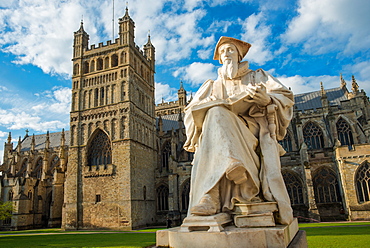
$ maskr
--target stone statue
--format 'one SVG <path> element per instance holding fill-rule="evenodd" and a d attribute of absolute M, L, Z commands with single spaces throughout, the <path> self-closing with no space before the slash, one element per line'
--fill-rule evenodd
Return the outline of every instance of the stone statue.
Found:
<path fill-rule="evenodd" d="M 293 93 L 267 72 L 261 69 L 254 71 L 249 69 L 248 61 L 240 62 L 252 46 L 244 41 L 227 37 L 221 37 L 216 46 L 213 59 L 219 60 L 222 66 L 218 71 L 218 78 L 214 81 L 209 79 L 202 85 L 186 108 L 184 121 L 186 129 L 187 140 L 183 148 L 190 152 L 195 152 L 192 171 L 190 200 L 188 216 L 210 216 L 220 213 L 231 213 L 236 203 L 249 203 L 276 202 L 278 207 L 277 222 L 283 224 L 290 224 L 293 220 L 292 210 L 281 172 L 280 158 L 285 152 L 277 141 L 283 139 L 293 113 Z"/>

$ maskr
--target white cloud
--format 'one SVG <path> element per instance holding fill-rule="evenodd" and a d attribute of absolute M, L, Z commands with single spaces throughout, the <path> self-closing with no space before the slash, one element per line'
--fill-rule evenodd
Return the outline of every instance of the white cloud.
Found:
<path fill-rule="evenodd" d="M 71 89 L 66 87 L 53 87 L 52 89 L 35 95 L 38 99 L 29 99 L 25 97 L 21 97 L 20 95 L 9 90 L 3 94 L 0 102 L 11 106 L 7 109 L 0 109 L 0 126 L 10 129 L 18 130 L 21 129 L 31 129 L 37 131 L 58 131 L 62 128 L 67 128 L 69 125 L 69 117 L 71 93 Z"/>
<path fill-rule="evenodd" d="M 344 68 L 344 72 L 348 75 L 354 75 L 358 84 L 360 88 L 360 89 L 364 89 L 368 96 L 370 93 L 370 61 L 365 61 L 353 65 L 349 65 Z M 348 86 L 346 87 L 351 88 L 351 83 L 350 78 L 347 82 Z"/>
<path fill-rule="evenodd" d="M 66 127 L 65 123 L 57 120 L 49 121 L 42 121 L 39 116 L 34 116 L 30 114 L 23 112 L 16 113 L 9 111 L 0 109 L 0 125 L 5 126 L 9 129 L 12 130 L 26 129 L 28 128 L 36 131 L 59 130 Z"/>
<path fill-rule="evenodd" d="M 297 94 L 309 92 L 316 91 L 320 89 L 320 82 L 323 82 L 323 85 L 325 89 L 336 88 L 334 87 L 339 87 L 340 83 L 339 76 L 328 76 L 330 75 L 314 76 L 305 77 L 298 75 L 294 75 L 296 76 L 283 76 L 277 77 L 278 80 L 287 87 L 290 87 L 294 94 Z"/>
<path fill-rule="evenodd" d="M 4 86 L 1 86 L 0 84 L 0 92 L 4 91 L 8 91 L 8 88 Z"/>
<path fill-rule="evenodd" d="M 173 74 L 173 76 L 178 77 L 185 81 L 186 82 L 190 83 L 192 87 L 197 87 L 206 81 L 206 80 L 211 79 L 215 80 L 217 77 L 217 73 L 216 66 L 210 63 L 206 63 L 194 62 L 188 66 L 182 67 L 176 70 Z"/>
<path fill-rule="evenodd" d="M 251 15 L 242 22 L 242 28 L 244 32 L 242 35 L 242 40 L 246 41 L 252 45 L 246 57 L 246 59 L 257 64 L 261 65 L 273 58 L 271 51 L 269 50 L 269 46 L 268 39 L 271 35 L 271 28 L 266 24 L 264 15 L 260 11 L 260 13 Z"/>
<path fill-rule="evenodd" d="M 370 22 L 370 2 L 361 0 L 299 0 L 298 16 L 289 23 L 288 29 L 282 37 L 287 43 L 303 43 L 306 52 L 313 54 L 321 54 L 333 51 L 342 51 L 346 54 L 354 53 L 364 49 L 369 50 L 368 42 L 370 39 L 370 30 L 368 26 Z"/>
<path fill-rule="evenodd" d="M 6 132 L 0 131 L 0 137 L 2 138 L 3 137 L 7 137 L 8 136 L 8 132 Z M 0 154 L 1 154 L 1 153 L 0 152 Z"/>
<path fill-rule="evenodd" d="M 37 66 L 47 73 L 69 74 L 71 70 L 71 65 L 70 58 L 72 54 L 71 40 L 73 37 L 73 31 L 77 29 L 76 25 L 81 17 L 82 7 L 75 1 L 64 1 L 66 2 L 40 0 L 35 2 L 30 0 L 21 0 L 7 8 L 0 10 L 0 17 L 6 26 L 0 37 L 0 45 L 3 51 L 16 55 L 15 63 L 22 64 L 32 64 Z"/>
<path fill-rule="evenodd" d="M 174 101 L 178 99 L 177 93 L 177 89 L 173 88 L 171 88 L 168 84 L 158 83 L 156 81 L 155 86 L 155 103 L 158 104 L 162 102 L 162 101 L 166 102 L 170 101 Z"/>
<path fill-rule="evenodd" d="M 0 9 L 0 50 L 16 55 L 15 63 L 22 64 L 32 64 L 38 66 L 46 73 L 67 75 L 71 74 L 71 64 L 73 37 L 73 32 L 77 30 L 83 14 L 84 29 L 90 36 L 90 45 L 113 39 L 112 28 L 112 1 L 103 1 L 93 0 L 86 2 L 75 0 L 64 1 L 52 0 L 20 0 L 13 4 L 6 4 L 4 9 Z M 160 0 L 149 3 L 142 1 L 131 1 L 129 7 L 129 14 L 136 23 L 135 38 L 136 44 L 140 46 L 146 43 L 148 30 L 152 30 L 151 37 L 156 49 L 156 60 L 157 64 L 175 62 L 181 59 L 189 57 L 195 48 L 206 49 L 214 42 L 213 36 L 206 37 L 197 24 L 206 15 L 206 11 L 197 7 L 203 4 L 203 1 L 195 0 L 189 0 L 183 5 L 171 0 Z M 125 11 L 125 1 L 115 1 L 114 29 L 115 28 L 114 36 L 116 39 L 118 32 L 118 18 L 123 16 Z M 162 11 L 166 5 L 166 12 Z"/>

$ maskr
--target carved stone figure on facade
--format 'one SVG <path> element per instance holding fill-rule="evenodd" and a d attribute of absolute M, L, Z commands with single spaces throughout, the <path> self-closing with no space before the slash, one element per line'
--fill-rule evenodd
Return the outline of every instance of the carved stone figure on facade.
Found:
<path fill-rule="evenodd" d="M 210 216 L 220 213 L 230 213 L 237 203 L 243 203 L 250 204 L 266 202 L 276 202 L 278 207 L 277 222 L 283 224 L 290 224 L 293 219 L 292 211 L 288 194 L 286 190 L 281 172 L 280 158 L 285 152 L 277 141 L 284 138 L 287 128 L 292 117 L 294 101 L 292 92 L 267 72 L 261 69 L 254 71 L 250 69 L 247 61 L 241 62 L 251 45 L 243 41 L 227 37 L 221 37 L 215 48 L 214 59 L 219 60 L 222 66 L 218 71 L 218 77 L 215 81 L 207 80 L 200 88 L 186 108 L 184 122 L 186 129 L 187 140 L 184 146 L 185 150 L 195 153 L 193 163 L 188 216 Z"/>

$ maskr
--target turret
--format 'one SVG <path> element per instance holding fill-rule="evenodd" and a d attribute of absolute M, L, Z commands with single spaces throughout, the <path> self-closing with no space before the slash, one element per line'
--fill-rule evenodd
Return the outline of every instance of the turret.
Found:
<path fill-rule="evenodd" d="M 341 73 L 340 76 L 340 87 L 342 88 L 346 87 L 346 82 L 343 78 Z"/>
<path fill-rule="evenodd" d="M 324 108 L 328 108 L 329 104 L 328 98 L 327 97 L 326 92 L 323 86 L 323 84 L 324 83 L 320 82 L 321 94 L 321 99 L 322 107 Z"/>
<path fill-rule="evenodd" d="M 50 148 L 50 138 L 49 131 L 47 131 L 45 145 L 45 150 L 49 150 Z"/>
<path fill-rule="evenodd" d="M 75 58 L 80 57 L 83 55 L 84 49 L 85 51 L 88 47 L 89 36 L 85 31 L 83 27 L 83 23 L 81 20 L 81 24 L 79 30 L 75 32 L 74 33 L 73 57 Z M 75 74 L 77 74 L 76 72 Z"/>
<path fill-rule="evenodd" d="M 35 138 L 34 134 L 33 134 L 31 142 L 31 149 L 30 147 L 32 153 L 33 152 L 35 151 Z"/>
<path fill-rule="evenodd" d="M 179 106 L 186 106 L 187 101 L 186 96 L 186 92 L 183 86 L 182 80 L 180 83 L 180 89 L 178 91 L 178 96 Z"/>
<path fill-rule="evenodd" d="M 352 91 L 353 95 L 357 95 L 359 92 L 359 87 L 355 79 L 354 75 L 352 75 Z"/>
<path fill-rule="evenodd" d="M 11 132 L 9 132 L 7 140 L 7 142 L 5 142 L 4 149 L 4 153 L 3 160 L 4 162 L 8 160 L 7 159 L 10 153 L 12 152 L 13 148 L 13 143 L 11 141 Z"/>
<path fill-rule="evenodd" d="M 20 135 L 18 140 L 17 151 L 20 156 L 22 146 L 21 143 L 22 143 L 21 138 L 21 137 Z"/>
<path fill-rule="evenodd" d="M 126 11 L 124 16 L 121 18 L 119 18 L 119 35 L 120 45 L 130 45 L 134 46 L 134 32 L 135 24 L 134 22 L 129 15 L 128 10 L 128 9 L 126 6 Z"/>
<path fill-rule="evenodd" d="M 148 40 L 146 44 L 144 46 L 144 54 L 151 62 L 152 67 L 154 70 L 155 58 L 155 49 L 151 42 L 150 35 L 149 33 L 148 36 Z"/>

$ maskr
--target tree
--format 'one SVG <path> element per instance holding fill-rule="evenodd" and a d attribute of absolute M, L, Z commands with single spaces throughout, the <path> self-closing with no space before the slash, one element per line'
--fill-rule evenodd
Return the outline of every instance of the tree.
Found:
<path fill-rule="evenodd" d="M 1 202 L 0 200 L 0 220 L 4 220 L 9 218 L 12 217 L 13 206 L 13 202 L 9 201 L 5 202 Z"/>

